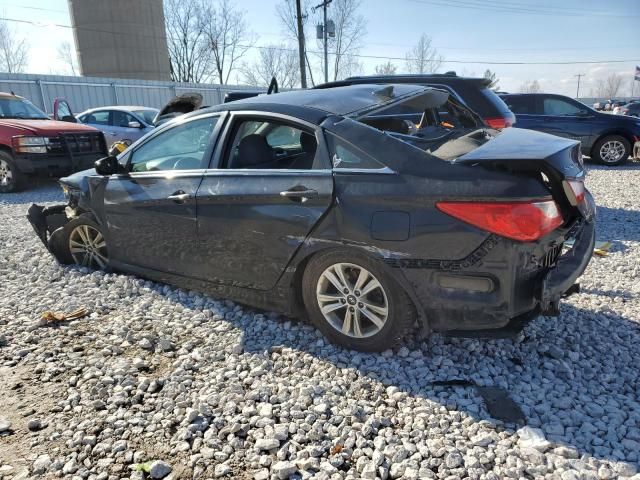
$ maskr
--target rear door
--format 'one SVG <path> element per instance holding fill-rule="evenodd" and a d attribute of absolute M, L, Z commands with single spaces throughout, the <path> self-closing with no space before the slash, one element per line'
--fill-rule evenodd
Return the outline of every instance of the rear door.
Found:
<path fill-rule="evenodd" d="M 528 95 L 509 95 L 502 98 L 509 109 L 515 114 L 516 120 L 515 127 L 535 130 L 544 131 L 545 127 L 545 120 L 542 114 L 541 104 L 538 100 L 540 96 L 534 95 Z"/>
<path fill-rule="evenodd" d="M 79 118 L 81 122 L 97 129 L 104 133 L 107 146 L 110 146 L 117 138 L 111 127 L 111 115 L 110 110 L 95 110 L 80 116 Z"/>
<path fill-rule="evenodd" d="M 196 193 L 210 159 L 214 141 L 221 122 L 219 114 L 210 114 L 184 120 L 158 132 L 126 154 L 128 174 L 110 176 L 104 195 L 104 216 L 107 223 L 109 254 L 114 264 L 121 263 L 160 271 L 189 276 L 198 262 L 196 255 L 198 250 Z"/>
<path fill-rule="evenodd" d="M 281 115 L 234 113 L 230 119 L 226 130 L 224 143 L 219 141 L 211 168 L 207 170 L 197 194 L 198 210 L 198 233 L 201 262 L 195 267 L 198 277 L 229 285 L 265 290 L 274 287 L 292 257 L 317 222 L 331 205 L 333 190 L 333 180 L 325 145 L 317 126 Z"/>

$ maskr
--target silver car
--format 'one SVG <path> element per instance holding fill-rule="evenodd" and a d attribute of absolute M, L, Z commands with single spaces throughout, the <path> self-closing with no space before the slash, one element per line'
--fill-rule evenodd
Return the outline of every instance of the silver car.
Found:
<path fill-rule="evenodd" d="M 153 120 L 158 112 L 158 109 L 139 106 L 106 106 L 87 110 L 77 115 L 78 120 L 82 123 L 92 126 L 100 130 L 104 133 L 108 146 L 117 141 L 126 140 L 135 141 L 153 129 Z"/>

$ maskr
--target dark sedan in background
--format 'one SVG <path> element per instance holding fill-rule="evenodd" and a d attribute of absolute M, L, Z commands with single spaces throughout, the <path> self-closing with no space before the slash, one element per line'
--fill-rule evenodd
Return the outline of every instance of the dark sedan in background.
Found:
<path fill-rule="evenodd" d="M 569 97 L 553 94 L 502 94 L 501 96 L 511 111 L 516 114 L 516 127 L 541 131 L 563 137 L 579 140 L 582 146 L 582 153 L 603 164 L 612 166 L 624 164 L 632 152 L 633 145 L 640 140 L 640 120 L 631 117 L 601 113 Z"/>
<path fill-rule="evenodd" d="M 559 299 L 568 292 L 589 261 L 594 246 L 594 203 L 586 187 L 578 142 L 520 129 L 489 130 L 479 117 L 446 91 L 415 85 L 369 85 L 365 84 L 256 97 L 204 109 L 170 120 L 119 156 L 99 160 L 95 168 L 60 180 L 69 203 L 46 207 L 32 205 L 28 216 L 40 238 L 60 262 L 128 272 L 296 316 L 307 316 L 330 340 L 352 349 L 379 351 L 393 346 L 418 320 L 427 328 L 459 334 L 512 332 L 540 313 L 557 316 Z M 421 112 L 419 125 L 402 119 L 405 112 Z M 572 247 L 563 254 L 564 242 L 573 238 Z"/>

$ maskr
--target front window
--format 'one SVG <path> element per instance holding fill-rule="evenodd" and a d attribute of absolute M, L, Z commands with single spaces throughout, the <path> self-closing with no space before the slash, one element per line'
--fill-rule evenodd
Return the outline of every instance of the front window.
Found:
<path fill-rule="evenodd" d="M 0 118 L 27 119 L 49 119 L 49 117 L 43 112 L 26 99 L 14 97 L 0 97 Z"/>
<path fill-rule="evenodd" d="M 551 97 L 552 98 L 544 98 L 543 103 L 544 114 L 547 115 L 568 116 L 573 115 L 577 115 L 580 111 L 585 110 L 565 100 Z"/>
<path fill-rule="evenodd" d="M 130 168 L 131 172 L 141 172 L 175 170 L 184 170 L 205 168 L 206 159 L 204 159 L 204 154 L 210 144 L 212 133 L 219 117 L 215 116 L 202 118 L 186 122 L 168 129 L 147 141 L 134 151 L 131 158 Z"/>
<path fill-rule="evenodd" d="M 151 125 L 152 125 L 155 118 L 158 112 L 157 110 L 151 109 L 144 109 L 142 110 L 133 110 L 132 112 L 142 118 L 146 124 Z"/>

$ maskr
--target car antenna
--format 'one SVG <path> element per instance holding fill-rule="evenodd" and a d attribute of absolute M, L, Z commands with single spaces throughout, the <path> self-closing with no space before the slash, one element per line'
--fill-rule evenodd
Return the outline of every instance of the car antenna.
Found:
<path fill-rule="evenodd" d="M 272 78 L 267 91 L 267 95 L 269 95 L 273 93 L 278 93 L 278 84 L 275 76 Z"/>

